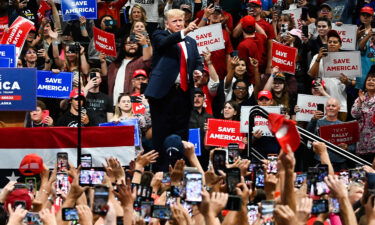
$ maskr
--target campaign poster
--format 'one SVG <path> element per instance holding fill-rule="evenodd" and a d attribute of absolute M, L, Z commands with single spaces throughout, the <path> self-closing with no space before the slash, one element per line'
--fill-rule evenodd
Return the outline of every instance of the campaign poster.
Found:
<path fill-rule="evenodd" d="M 189 142 L 194 143 L 195 153 L 197 156 L 201 156 L 201 141 L 200 132 L 200 128 L 192 128 L 194 129 L 189 129 Z"/>
<path fill-rule="evenodd" d="M 301 94 L 298 94 L 297 101 L 297 106 L 301 109 L 296 114 L 296 121 L 306 121 L 306 122 L 310 121 L 314 114 L 317 109 L 317 104 L 325 104 L 329 98 L 325 96 L 317 96 Z"/>
<path fill-rule="evenodd" d="M 296 63 L 297 49 L 293 47 L 286 46 L 280 43 L 274 41 L 273 43 L 272 41 L 272 65 L 273 67 L 278 66 L 281 73 L 282 72 L 286 72 L 295 75 Z"/>
<path fill-rule="evenodd" d="M 319 129 L 320 137 L 336 145 L 341 144 L 339 143 L 351 144 L 356 143 L 359 139 L 359 126 L 358 121 L 350 121 L 352 122 L 347 122 L 339 124 L 323 126 L 322 125 Z"/>
<path fill-rule="evenodd" d="M 207 123 L 208 125 L 208 129 L 206 133 L 205 141 L 205 145 L 210 146 L 212 146 L 227 147 L 229 143 L 238 143 L 240 149 L 244 149 L 245 147 L 245 143 L 244 145 L 243 140 L 246 136 L 245 134 L 240 132 L 240 122 L 238 121 L 227 120 L 215 119 L 208 119 Z"/>
<path fill-rule="evenodd" d="M 102 30 L 96 27 L 93 28 L 94 38 L 94 46 L 96 50 L 110 56 L 116 57 L 117 56 L 116 49 L 115 37 L 113 33 L 110 33 Z"/>
<path fill-rule="evenodd" d="M 358 51 L 348 51 L 346 52 L 328 52 L 328 55 L 325 57 L 323 57 L 323 61 L 324 77 L 331 78 L 337 77 L 336 78 L 340 77 L 341 73 L 349 77 L 358 77 L 362 76 L 362 70 L 360 52 Z"/>
<path fill-rule="evenodd" d="M 210 52 L 222 49 L 226 48 L 225 47 L 224 43 L 225 43 L 223 36 L 221 23 L 211 25 L 202 27 L 191 32 L 187 35 L 189 36 L 196 40 L 197 44 L 198 50 L 200 54 L 208 48 Z"/>
<path fill-rule="evenodd" d="M 53 98 L 68 99 L 72 88 L 73 73 L 71 72 L 62 72 L 57 74 L 50 71 L 38 71 L 37 74 L 37 97 Z"/>
<path fill-rule="evenodd" d="M 61 0 L 61 8 L 63 17 L 63 21 L 77 20 L 82 16 L 86 18 L 87 19 L 97 19 L 97 1 L 95 0 Z"/>

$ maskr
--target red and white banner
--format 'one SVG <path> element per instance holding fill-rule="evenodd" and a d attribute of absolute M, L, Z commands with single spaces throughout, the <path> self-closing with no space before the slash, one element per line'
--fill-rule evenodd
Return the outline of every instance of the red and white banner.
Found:
<path fill-rule="evenodd" d="M 19 16 L 17 18 L 12 24 L 6 34 L 5 31 L 0 42 L 0 44 L 14 44 L 16 47 L 16 55 L 18 59 L 18 57 L 26 39 L 28 34 L 33 27 L 34 27 L 34 23 L 31 21 L 23 17 Z"/>
<path fill-rule="evenodd" d="M 238 121 L 227 120 L 215 119 L 208 119 L 208 129 L 206 133 L 205 141 L 205 145 L 210 146 L 212 146 L 227 147 L 229 143 L 238 143 L 240 149 L 244 149 L 245 148 L 245 144 L 243 142 L 243 138 L 247 136 L 245 134 L 240 132 L 240 122 Z"/>
<path fill-rule="evenodd" d="M 96 27 L 95 26 L 93 30 L 94 36 L 94 45 L 96 50 L 110 56 L 116 57 L 117 55 L 116 50 L 115 37 L 113 33 L 110 33 L 102 30 Z"/>
<path fill-rule="evenodd" d="M 320 137 L 336 145 L 341 143 L 350 144 L 356 143 L 359 139 L 359 125 L 357 121 L 351 121 L 353 122 L 348 122 L 339 124 L 324 126 L 319 127 Z"/>
<path fill-rule="evenodd" d="M 357 25 L 348 24 L 344 24 L 340 26 L 337 26 L 337 25 L 333 23 L 332 25 L 332 29 L 337 31 L 340 36 L 342 41 L 342 45 L 341 50 L 356 50 L 357 38 L 357 29 L 358 29 Z"/>
<path fill-rule="evenodd" d="M 289 14 L 292 18 L 294 20 L 295 24 L 298 29 L 302 30 L 302 22 L 301 18 L 302 12 L 302 8 L 295 8 L 297 9 L 283 10 L 282 13 L 285 14 Z"/>
<path fill-rule="evenodd" d="M 77 128 L 63 127 L 53 127 L 49 128 L 4 128 L 0 129 L 0 156 L 4 159 L 0 165 L 0 169 L 14 169 L 18 168 L 23 157 L 28 154 L 35 153 L 39 155 L 43 158 L 44 162 L 49 168 L 53 168 L 56 161 L 56 154 L 59 152 L 68 152 L 69 161 L 75 166 L 77 162 Z M 135 158 L 134 137 L 134 126 L 119 126 L 117 127 L 88 127 L 82 128 L 82 154 L 92 154 L 92 159 L 93 167 L 102 167 L 103 162 L 105 165 L 105 158 L 112 157 L 118 158 L 123 165 L 128 165 L 130 161 Z"/>
<path fill-rule="evenodd" d="M 325 57 L 323 57 L 323 61 L 324 77 L 340 77 L 341 72 L 342 73 L 349 77 L 357 77 L 362 76 L 361 56 L 359 51 L 349 51 L 345 52 L 328 52 L 328 55 Z"/>
<path fill-rule="evenodd" d="M 189 33 L 188 36 L 189 36 L 196 40 L 199 53 L 202 54 L 203 51 L 206 51 L 206 48 L 208 48 L 210 52 L 222 49 L 226 48 L 225 47 L 225 42 L 223 36 L 222 26 L 221 23 L 211 25 L 202 27 L 194 31 Z"/>
<path fill-rule="evenodd" d="M 297 49 L 293 47 L 286 46 L 277 42 L 274 41 L 272 44 L 272 66 L 278 66 L 281 73 L 282 72 L 286 72 L 291 74 L 295 74 L 296 63 Z"/>
<path fill-rule="evenodd" d="M 40 5 L 37 13 L 38 19 L 39 22 L 43 21 L 41 20 L 47 15 L 45 15 L 47 11 L 51 10 L 52 9 L 50 5 L 46 2 L 48 1 L 43 0 L 41 2 L 40 0 Z"/>

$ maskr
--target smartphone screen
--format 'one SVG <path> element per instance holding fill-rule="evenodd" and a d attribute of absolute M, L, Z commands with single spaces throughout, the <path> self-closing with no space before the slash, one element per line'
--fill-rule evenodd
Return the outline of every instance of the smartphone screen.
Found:
<path fill-rule="evenodd" d="M 349 182 L 349 175 L 348 171 L 342 171 L 344 172 L 340 172 L 339 178 L 348 188 Z"/>
<path fill-rule="evenodd" d="M 107 191 L 109 190 L 108 187 L 104 186 L 97 186 L 95 187 L 94 198 L 94 202 L 93 211 L 95 214 L 102 215 L 106 215 L 107 211 L 108 211 L 108 207 L 107 205 L 109 192 Z"/>
<path fill-rule="evenodd" d="M 91 168 L 92 166 L 92 158 L 91 154 L 82 154 L 81 157 L 81 167 L 84 168 Z"/>
<path fill-rule="evenodd" d="M 305 173 L 301 173 L 303 174 L 297 174 L 295 182 L 295 186 L 296 188 L 300 188 L 303 184 L 307 178 L 307 174 Z"/>
<path fill-rule="evenodd" d="M 350 169 L 349 172 L 349 178 L 353 181 L 364 180 L 366 176 L 366 172 L 361 168 L 356 168 L 358 169 Z"/>
<path fill-rule="evenodd" d="M 163 220 L 167 220 L 171 218 L 171 212 L 169 207 L 161 205 L 153 205 L 152 214 L 152 218 L 157 218 Z"/>
<path fill-rule="evenodd" d="M 62 172 L 67 171 L 69 167 L 68 166 L 68 153 L 64 152 L 60 152 L 58 153 L 57 154 L 57 172 Z"/>
<path fill-rule="evenodd" d="M 213 152 L 213 167 L 217 175 L 220 175 L 219 170 L 225 171 L 226 167 L 226 154 L 227 154 L 225 150 L 217 150 Z"/>
<path fill-rule="evenodd" d="M 38 213 L 32 212 L 27 212 L 26 216 L 25 217 L 23 222 L 29 225 L 39 225 L 43 224 L 40 218 Z"/>
<path fill-rule="evenodd" d="M 315 186 L 317 178 L 318 168 L 314 167 L 310 167 L 308 168 L 307 177 L 307 194 L 311 196 L 313 196 L 315 193 Z"/>
<path fill-rule="evenodd" d="M 263 219 L 266 224 L 273 224 L 273 215 L 275 204 L 275 202 L 274 201 L 264 200 L 261 203 L 261 214 Z"/>
<path fill-rule="evenodd" d="M 258 205 L 247 205 L 248 212 L 247 214 L 249 222 L 249 224 L 253 224 L 257 219 L 258 211 Z"/>
<path fill-rule="evenodd" d="M 326 165 L 320 165 L 318 168 L 318 174 L 315 176 L 317 176 L 316 181 L 315 193 L 316 195 L 320 195 L 329 194 L 329 189 L 327 185 L 324 180 L 325 177 L 328 176 L 328 166 Z"/>
<path fill-rule="evenodd" d="M 275 173 L 276 175 L 277 171 L 277 155 L 275 154 L 269 154 L 267 157 L 268 160 L 267 173 Z"/>
<path fill-rule="evenodd" d="M 62 211 L 63 220 L 66 221 L 75 221 L 79 220 L 77 209 L 73 208 L 63 208 Z"/>
<path fill-rule="evenodd" d="M 328 212 L 328 201 L 324 199 L 319 199 L 321 200 L 313 200 L 313 205 L 311 213 L 313 214 L 317 214 L 326 213 Z"/>
<path fill-rule="evenodd" d="M 375 194 L 375 173 L 367 173 L 367 180 L 368 186 L 368 190 L 370 194 Z"/>
<path fill-rule="evenodd" d="M 332 209 L 332 212 L 336 214 L 340 213 L 340 205 L 338 199 L 334 198 L 330 198 L 330 205 Z"/>
<path fill-rule="evenodd" d="M 90 80 L 93 80 L 91 79 L 96 78 L 96 72 L 90 72 L 89 75 Z"/>
<path fill-rule="evenodd" d="M 143 218 L 146 223 L 150 222 L 152 214 L 152 210 L 153 202 L 151 201 L 142 201 L 141 204 L 141 210 L 140 214 L 142 218 Z"/>
<path fill-rule="evenodd" d="M 69 186 L 68 175 L 67 173 L 63 173 L 59 172 L 61 173 L 57 173 L 56 180 L 56 190 L 57 194 L 59 194 L 63 193 L 67 194 L 69 190 Z"/>
<path fill-rule="evenodd" d="M 200 173 L 188 173 L 185 175 L 186 183 L 186 199 L 184 199 L 188 202 L 195 203 L 201 202 L 202 200 L 201 192 L 202 190 L 202 174 Z"/>
<path fill-rule="evenodd" d="M 236 188 L 237 184 L 241 182 L 241 176 L 240 169 L 238 168 L 229 168 L 231 169 L 227 169 L 227 179 L 228 193 L 231 194 L 235 194 L 236 192 Z"/>
<path fill-rule="evenodd" d="M 104 169 L 102 168 L 95 169 L 91 168 L 89 169 L 85 168 L 87 169 L 81 169 L 79 177 L 79 184 L 82 186 L 91 186 L 95 185 L 102 184 L 104 179 L 105 173 Z"/>
<path fill-rule="evenodd" d="M 254 168 L 254 169 L 255 175 L 254 173 L 255 187 L 258 188 L 264 188 L 264 172 L 262 167 L 256 167 L 258 168 Z"/>
<path fill-rule="evenodd" d="M 229 143 L 228 146 L 228 161 L 231 165 L 232 164 L 234 163 L 236 159 L 240 158 L 239 144 L 237 143 Z"/>
<path fill-rule="evenodd" d="M 42 122 L 45 122 L 46 117 L 48 117 L 50 115 L 49 110 L 43 110 L 42 113 Z"/>
<path fill-rule="evenodd" d="M 322 112 L 324 115 L 324 104 L 317 104 L 317 110 Z"/>
<path fill-rule="evenodd" d="M 236 195 L 229 195 L 226 207 L 224 208 L 231 211 L 239 211 L 241 208 L 242 200 L 240 196 Z"/>

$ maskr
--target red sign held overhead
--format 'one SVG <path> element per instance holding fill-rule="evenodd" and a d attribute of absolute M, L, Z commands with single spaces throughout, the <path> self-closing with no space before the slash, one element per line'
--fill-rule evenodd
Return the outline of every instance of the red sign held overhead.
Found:
<path fill-rule="evenodd" d="M 30 30 L 34 27 L 34 23 L 31 21 L 23 17 L 19 16 L 17 18 L 12 24 L 8 31 L 9 32 L 4 33 L 0 42 L 0 44 L 14 44 L 19 52 L 20 49 L 22 49 L 24 43 Z"/>
<path fill-rule="evenodd" d="M 243 138 L 247 136 L 245 134 L 240 132 L 240 122 L 238 121 L 225 120 L 215 119 L 208 119 L 208 129 L 206 133 L 205 141 L 205 145 L 212 146 L 227 147 L 229 143 L 238 143 L 240 149 L 244 149 L 245 148 L 245 144 L 243 142 Z"/>
<path fill-rule="evenodd" d="M 356 143 L 359 139 L 359 126 L 357 121 L 352 121 L 354 122 L 348 122 L 340 124 L 331 125 L 325 126 L 319 127 L 320 137 L 336 145 L 341 143 L 350 144 Z"/>
<path fill-rule="evenodd" d="M 296 64 L 297 49 L 292 47 L 289 47 L 279 43 L 273 41 L 272 46 L 272 66 L 278 66 L 281 72 L 286 72 L 291 74 L 295 74 Z"/>
<path fill-rule="evenodd" d="M 113 33 L 106 32 L 98 28 L 94 27 L 93 31 L 94 35 L 94 45 L 96 50 L 110 56 L 116 57 L 117 55 L 116 50 L 115 37 Z"/>

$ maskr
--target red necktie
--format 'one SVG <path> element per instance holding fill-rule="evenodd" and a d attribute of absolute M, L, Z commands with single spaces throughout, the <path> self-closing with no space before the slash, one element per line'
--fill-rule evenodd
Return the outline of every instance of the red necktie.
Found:
<path fill-rule="evenodd" d="M 180 81 L 181 89 L 186 92 L 188 89 L 187 72 L 187 66 L 185 54 L 182 46 L 179 42 L 178 45 L 180 49 L 181 54 L 180 55 Z"/>

